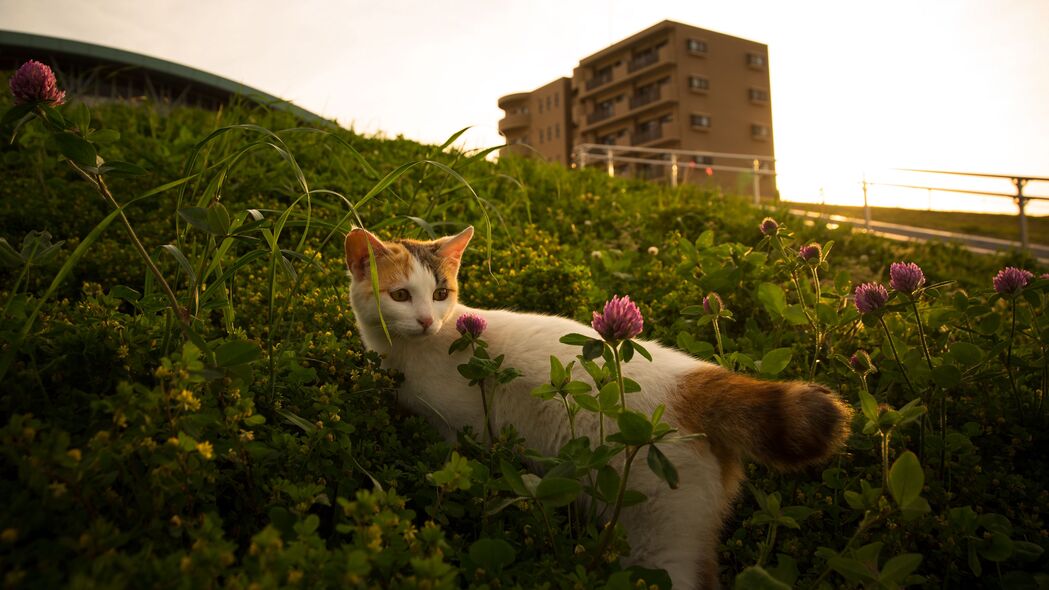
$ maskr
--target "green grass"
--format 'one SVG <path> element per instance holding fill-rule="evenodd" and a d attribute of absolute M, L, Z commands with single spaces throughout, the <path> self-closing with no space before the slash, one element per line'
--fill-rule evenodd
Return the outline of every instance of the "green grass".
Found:
<path fill-rule="evenodd" d="M 1019 241 L 1019 223 L 1016 215 L 920 210 L 897 208 L 871 207 L 872 220 L 939 230 L 983 236 L 1014 241 Z M 860 219 L 864 217 L 863 207 L 784 202 L 781 204 L 786 207 L 839 215 Z M 1038 244 L 1049 244 L 1049 217 L 1028 217 L 1028 229 L 1030 242 Z"/>
<path fill-rule="evenodd" d="M 97 146 L 108 162 L 125 160 L 149 172 L 106 181 L 183 307 L 195 339 L 184 334 L 121 224 L 99 225 L 111 209 L 62 159 L 54 136 L 36 122 L 24 127 L 0 156 L 0 251 L 0 357 L 11 360 L 0 388 L 0 570 L 12 587 L 331 587 L 534 588 L 627 588 L 652 572 L 624 571 L 614 557 L 627 548 L 603 535 L 570 500 L 588 482 L 590 442 L 577 441 L 555 472 L 538 473 L 509 428 L 494 449 L 465 437 L 449 446 L 426 421 L 395 406 L 399 376 L 383 369 L 379 356 L 364 349 L 347 299 L 342 237 L 352 221 L 386 238 L 450 234 L 471 223 L 479 232 L 463 260 L 460 289 L 467 305 L 559 314 L 586 321 L 613 294 L 630 295 L 644 314 L 645 336 L 761 379 L 813 379 L 838 392 L 857 412 L 847 450 L 823 466 L 785 475 L 751 463 L 745 472 L 755 491 L 741 494 L 718 545 L 722 586 L 761 584 L 763 568 L 799 588 L 875 586 L 866 576 L 879 564 L 882 587 L 923 584 L 929 587 L 1035 587 L 1047 569 L 1048 449 L 1046 281 L 1007 301 L 994 294 L 990 278 L 1006 264 L 1046 272 L 1016 253 L 988 257 L 940 243 L 898 243 L 842 228 L 808 227 L 778 209 L 754 209 L 742 198 L 634 181 L 517 158 L 486 162 L 484 155 L 401 140 L 382 141 L 343 130 L 303 130 L 290 115 L 241 106 L 213 112 L 101 103 L 81 127 L 121 130 L 120 140 Z M 914 303 L 895 293 L 882 317 L 860 317 L 850 297 L 859 282 L 888 282 L 888 266 L 902 259 L 920 264 L 931 285 Z M 725 301 L 717 330 L 700 303 L 713 291 Z M 862 375 L 850 368 L 849 355 L 868 350 L 878 371 Z M 23 259 L 46 240 L 31 230 L 46 230 L 59 246 L 27 266 Z M 772 241 L 757 230 L 766 214 L 781 220 L 781 233 Z M 798 245 L 819 242 L 826 259 L 801 262 Z M 549 477 L 543 497 L 520 484 L 523 474 Z M 635 469 L 663 466 L 649 457 Z M 577 363 L 574 379 L 589 380 Z"/>

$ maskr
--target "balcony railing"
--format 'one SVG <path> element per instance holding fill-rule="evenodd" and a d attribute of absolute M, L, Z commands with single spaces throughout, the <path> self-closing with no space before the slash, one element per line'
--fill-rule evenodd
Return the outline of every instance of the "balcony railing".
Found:
<path fill-rule="evenodd" d="M 629 103 L 631 110 L 647 104 L 660 100 L 661 94 L 659 88 L 655 89 L 652 89 L 638 93 L 631 98 Z"/>
<path fill-rule="evenodd" d="M 657 52 L 652 52 L 650 53 L 646 53 L 632 59 L 629 63 L 628 68 L 628 72 L 632 73 L 656 62 L 659 60 L 659 56 Z"/>
<path fill-rule="evenodd" d="M 651 141 L 661 138 L 663 134 L 662 131 L 662 126 L 658 126 L 653 128 L 645 130 L 637 129 L 633 135 L 633 141 L 634 145 L 642 145 Z"/>
<path fill-rule="evenodd" d="M 613 109 L 602 109 L 604 110 L 599 110 L 592 113 L 587 116 L 587 124 L 590 125 L 608 118 L 612 117 L 614 113 Z"/>
<path fill-rule="evenodd" d="M 585 85 L 588 91 L 603 85 L 611 81 L 612 79 L 611 75 L 605 75 L 603 76 L 599 76 L 587 81 Z"/>

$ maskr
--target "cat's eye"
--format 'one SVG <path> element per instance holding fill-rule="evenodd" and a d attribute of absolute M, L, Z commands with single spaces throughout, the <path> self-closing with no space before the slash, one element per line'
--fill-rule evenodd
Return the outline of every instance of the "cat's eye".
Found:
<path fill-rule="evenodd" d="M 448 298 L 449 293 L 448 289 L 444 288 L 440 288 L 435 290 L 432 298 L 436 301 L 442 301 Z"/>
<path fill-rule="evenodd" d="M 408 301 L 411 297 L 409 291 L 405 289 L 398 289 L 393 291 L 389 292 L 390 297 L 395 301 L 400 302 Z"/>

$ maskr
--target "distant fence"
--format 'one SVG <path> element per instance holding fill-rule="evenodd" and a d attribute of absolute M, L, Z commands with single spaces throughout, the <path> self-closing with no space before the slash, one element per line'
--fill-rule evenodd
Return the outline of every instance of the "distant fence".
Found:
<path fill-rule="evenodd" d="M 871 217 L 868 195 L 869 187 L 878 186 L 941 192 L 1009 198 L 1016 204 L 1018 211 L 1019 234 L 1021 247 L 1027 251 L 1030 247 L 1026 207 L 1030 201 L 1049 201 L 1049 197 L 1025 195 L 1024 190 L 1030 182 L 1049 183 L 1049 178 L 1028 176 L 916 169 L 894 169 L 898 172 L 959 176 L 989 179 L 1008 180 L 1013 185 L 1015 192 L 1011 193 L 943 187 L 935 187 L 901 183 L 874 182 L 866 179 L 862 181 L 864 204 L 864 216 L 866 227 L 870 229 Z"/>
<path fill-rule="evenodd" d="M 604 165 L 609 176 L 616 176 L 616 167 L 621 164 L 658 167 L 664 168 L 661 177 L 669 177 L 670 186 L 677 187 L 682 180 L 683 170 L 698 169 L 703 171 L 709 176 L 716 172 L 727 172 L 748 173 L 752 175 L 752 189 L 755 205 L 760 203 L 760 177 L 776 178 L 775 158 L 763 155 L 702 151 L 666 148 L 652 148 L 618 145 L 592 144 L 585 143 L 576 146 L 573 151 L 573 163 L 580 168 L 595 165 Z"/>

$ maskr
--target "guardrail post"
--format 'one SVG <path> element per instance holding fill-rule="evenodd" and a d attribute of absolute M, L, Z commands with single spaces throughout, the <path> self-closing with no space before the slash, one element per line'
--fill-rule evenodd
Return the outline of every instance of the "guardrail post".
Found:
<path fill-rule="evenodd" d="M 1019 213 L 1020 239 L 1022 249 L 1026 251 L 1029 247 L 1028 231 L 1027 220 L 1025 212 L 1025 206 L 1027 200 L 1023 194 L 1023 189 L 1028 181 L 1028 178 L 1015 177 L 1012 179 L 1017 190 L 1017 194 L 1015 198 Z"/>
<path fill-rule="evenodd" d="M 671 154 L 671 186 L 675 188 L 678 186 L 678 176 L 679 170 L 678 163 L 677 154 Z"/>
<path fill-rule="evenodd" d="M 871 226 L 871 213 L 868 201 L 868 183 L 864 177 L 862 184 L 864 208 L 864 215 L 865 229 L 870 232 Z"/>
<path fill-rule="evenodd" d="M 607 153 L 607 172 L 609 177 L 614 177 L 615 173 L 613 158 L 613 150 L 608 148 Z"/>
<path fill-rule="evenodd" d="M 758 159 L 753 159 L 753 190 L 754 204 L 755 206 L 760 205 L 760 178 L 759 173 L 760 167 L 760 163 Z"/>

